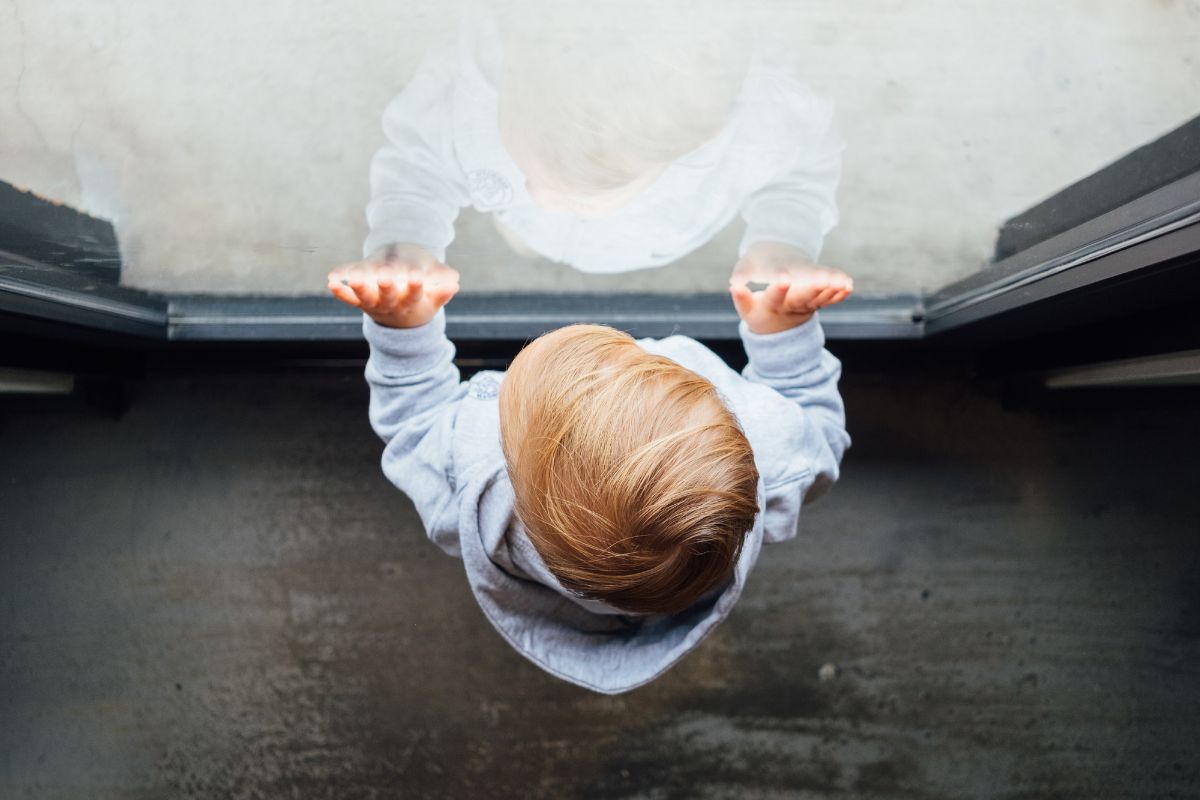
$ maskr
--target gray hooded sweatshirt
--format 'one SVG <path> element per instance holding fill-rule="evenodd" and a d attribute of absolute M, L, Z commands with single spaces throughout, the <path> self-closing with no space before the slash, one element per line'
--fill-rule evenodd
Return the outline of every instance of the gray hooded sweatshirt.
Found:
<path fill-rule="evenodd" d="M 631 690 L 656 678 L 689 652 L 728 615 L 741 593 L 763 545 L 795 537 L 802 504 L 823 492 L 836 480 L 843 451 L 850 445 L 837 383 L 841 363 L 824 348 L 824 336 L 818 319 L 779 334 L 756 335 L 742 323 L 739 331 L 750 361 L 740 375 L 699 342 L 682 336 L 636 341 L 645 351 L 667 357 L 710 380 L 746 432 L 760 476 L 758 495 L 760 512 L 746 538 L 731 580 L 676 615 L 634 615 L 566 590 L 543 563 L 514 512 L 514 495 L 501 446 L 498 399 L 503 372 L 483 371 L 463 383 L 453 362 L 455 349 L 445 335 L 445 315 L 441 311 L 429 324 L 409 329 L 387 328 L 364 316 L 363 329 L 371 350 L 365 373 L 370 389 L 369 421 L 385 444 L 381 467 L 388 479 L 411 498 L 431 540 L 447 553 L 463 560 L 469 586 L 487 619 L 516 650 L 552 675 L 606 695 Z"/>

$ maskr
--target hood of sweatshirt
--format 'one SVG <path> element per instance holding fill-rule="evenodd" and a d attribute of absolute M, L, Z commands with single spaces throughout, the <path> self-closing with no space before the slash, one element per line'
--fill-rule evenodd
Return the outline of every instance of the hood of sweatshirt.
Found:
<path fill-rule="evenodd" d="M 458 489 L 460 551 L 471 590 L 490 623 L 516 650 L 549 673 L 593 691 L 612 694 L 627 691 L 652 681 L 689 652 L 727 616 L 742 592 L 763 543 L 763 517 L 761 513 L 746 538 L 730 582 L 676 615 L 631 615 L 601 601 L 581 597 L 563 587 L 542 560 L 513 511 L 515 500 L 498 439 L 498 404 L 485 397 L 493 393 L 499 374 L 481 373 L 472 378 L 470 395 L 463 403 L 479 402 L 480 407 L 459 415 L 455 438 L 465 451 L 458 462 L 472 465 L 460 478 Z M 480 459 L 481 451 L 494 448 L 494 457 Z M 759 480 L 759 507 L 764 507 L 763 486 Z"/>

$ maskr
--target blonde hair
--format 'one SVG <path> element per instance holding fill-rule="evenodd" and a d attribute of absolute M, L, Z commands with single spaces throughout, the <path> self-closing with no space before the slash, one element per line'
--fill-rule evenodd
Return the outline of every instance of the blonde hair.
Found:
<path fill-rule="evenodd" d="M 734 33 L 728 12 L 723 17 L 650 4 L 621 8 L 595 2 L 583 4 L 561 2 L 544 6 L 535 19 L 525 16 L 504 35 L 504 65 L 500 88 L 500 125 L 504 140 L 532 153 L 563 189 L 589 195 L 621 188 L 691 152 L 716 135 L 724 124 L 744 78 L 749 59 L 746 43 Z"/>
<path fill-rule="evenodd" d="M 644 352 L 628 335 L 601 325 L 572 325 L 543 336 L 520 353 L 511 366 L 500 393 L 502 443 L 516 499 L 516 511 L 539 555 L 565 588 L 632 613 L 677 613 L 729 579 L 757 512 L 757 472 L 748 440 L 710 381 L 669 359 Z"/>

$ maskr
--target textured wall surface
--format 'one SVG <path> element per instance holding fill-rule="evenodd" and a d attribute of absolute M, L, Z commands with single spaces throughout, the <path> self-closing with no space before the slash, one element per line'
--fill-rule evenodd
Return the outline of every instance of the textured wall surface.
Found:
<path fill-rule="evenodd" d="M 147 0 L 0 0 L 0 178 L 117 221 L 129 285 L 160 289 L 320 293 L 329 266 L 358 256 L 364 233 L 367 160 L 381 141 L 379 118 L 385 104 L 405 83 L 425 42 L 454 25 L 446 3 L 367 0 L 336 4 L 292 2 L 164 4 Z M 1195 44 L 1200 38 L 1200 0 L 968 0 L 879 0 L 784 3 L 756 0 L 745 11 L 795 45 L 811 85 L 836 100 L 847 145 L 841 202 L 843 222 L 827 242 L 825 260 L 856 273 L 861 291 L 931 288 L 976 269 L 989 255 L 998 223 L 1200 112 L 1200 71 Z M 736 230 L 676 268 L 601 279 L 513 257 L 480 219 L 465 219 L 453 257 L 466 274 L 466 286 L 478 289 L 721 289 L 732 264 Z M 522 13 L 522 3 L 492 3 L 503 13 Z"/>
<path fill-rule="evenodd" d="M 766 549 L 739 608 L 701 648 L 655 684 L 618 698 L 593 695 L 545 675 L 508 648 L 479 613 L 457 563 L 426 542 L 410 505 L 378 472 L 380 445 L 367 426 L 361 375 L 218 374 L 153 378 L 137 386 L 134 405 L 120 421 L 72 413 L 3 412 L 0 423 L 0 797 L 17 798 L 815 798 L 841 797 L 1012 798 L 1184 797 L 1200 793 L 1200 473 L 1194 448 L 1200 428 L 1189 407 L 1134 410 L 1132 403 L 1040 415 L 1003 410 L 992 397 L 957 379 L 853 372 L 845 384 L 853 443 L 840 485 L 806 513 L 798 541 Z"/>

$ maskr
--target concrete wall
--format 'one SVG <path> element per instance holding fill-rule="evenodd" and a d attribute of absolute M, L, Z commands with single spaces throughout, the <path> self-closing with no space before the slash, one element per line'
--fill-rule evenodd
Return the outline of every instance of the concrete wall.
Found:
<path fill-rule="evenodd" d="M 436 2 L 229 2 L 167 4 L 146 0 L 3 0 L 0 4 L 0 177 L 116 221 L 126 264 L 125 282 L 142 287 L 215 291 L 320 292 L 329 266 L 357 256 L 364 231 L 367 161 L 380 140 L 379 117 L 384 104 L 405 82 L 426 40 L 452 27 L 452 14 Z M 758 3 L 746 7 L 802 51 L 811 84 L 836 98 L 848 148 L 841 201 L 844 221 L 828 242 L 824 260 L 854 271 L 865 291 L 931 287 L 975 269 L 987 258 L 999 221 L 1200 112 L 1200 0 L 863 0 L 859 2 Z M 721 287 L 732 261 L 733 232 L 679 269 L 594 280 L 547 264 L 515 263 L 480 220 L 467 218 L 457 254 L 469 288 L 538 287 L 564 289 Z"/>

